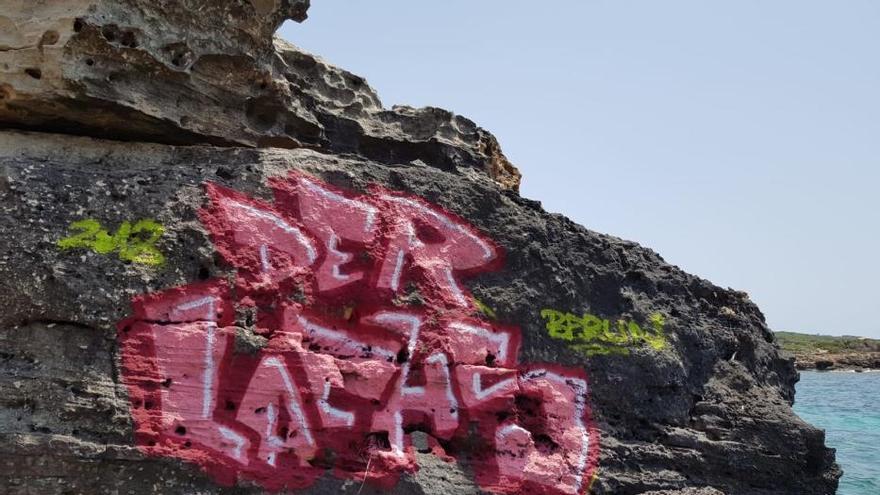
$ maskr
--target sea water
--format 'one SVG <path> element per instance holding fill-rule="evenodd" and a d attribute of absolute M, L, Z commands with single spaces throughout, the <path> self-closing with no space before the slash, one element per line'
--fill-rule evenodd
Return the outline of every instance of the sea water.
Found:
<path fill-rule="evenodd" d="M 806 421 L 826 431 L 826 444 L 837 450 L 837 460 L 845 472 L 838 490 L 838 495 L 880 495 L 880 372 L 857 373 L 853 372 L 801 372 L 801 379 L 796 388 L 795 412 Z"/>

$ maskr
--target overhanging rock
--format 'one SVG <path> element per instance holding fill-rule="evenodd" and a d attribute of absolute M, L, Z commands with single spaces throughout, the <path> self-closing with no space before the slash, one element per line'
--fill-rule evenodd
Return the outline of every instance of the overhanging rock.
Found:
<path fill-rule="evenodd" d="M 495 138 L 469 120 L 440 109 L 399 107 L 385 110 L 364 79 L 331 66 L 271 35 L 284 19 L 304 20 L 308 0 L 190 0 L 186 1 L 94 0 L 49 1 L 5 0 L 0 21 L 0 122 L 9 126 L 107 138 L 173 144 L 208 144 L 220 146 L 310 148 L 341 153 L 355 153 L 383 163 L 404 163 L 417 160 L 448 170 L 466 166 L 482 169 L 508 189 L 519 185 L 519 172 L 505 159 Z"/>
<path fill-rule="evenodd" d="M 506 161 L 493 137 L 468 120 L 439 109 L 384 108 L 365 81 L 271 37 L 282 20 L 304 20 L 308 2 L 278 1 L 3 1 L 0 15 L 0 303 L 0 451 L 3 493 L 256 493 L 292 490 L 313 493 L 690 494 L 833 494 L 840 474 L 822 433 L 791 413 L 796 375 L 792 361 L 781 357 L 759 310 L 740 292 L 722 289 L 669 265 L 649 249 L 583 228 L 517 195 L 519 173 Z"/>

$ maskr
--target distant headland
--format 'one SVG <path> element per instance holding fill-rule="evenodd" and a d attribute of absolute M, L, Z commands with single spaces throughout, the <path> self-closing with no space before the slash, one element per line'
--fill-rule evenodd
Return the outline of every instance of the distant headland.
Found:
<path fill-rule="evenodd" d="M 880 370 L 880 340 L 851 336 L 810 335 L 791 332 L 775 332 L 776 336 L 782 349 L 795 357 L 797 368 L 801 370 L 817 370 L 838 371 L 850 370 L 859 371 Z"/>

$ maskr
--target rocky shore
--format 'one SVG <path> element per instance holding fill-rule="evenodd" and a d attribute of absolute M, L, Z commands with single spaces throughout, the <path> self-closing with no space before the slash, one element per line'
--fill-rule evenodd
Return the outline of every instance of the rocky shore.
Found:
<path fill-rule="evenodd" d="M 776 336 L 783 351 L 794 357 L 796 366 L 800 370 L 839 371 L 861 371 L 880 370 L 880 341 L 863 337 L 847 336 L 835 336 L 802 334 L 791 332 L 777 332 Z"/>
<path fill-rule="evenodd" d="M 867 371 L 880 371 L 880 352 L 869 352 L 867 353 L 843 353 L 837 354 L 829 353 L 807 354 L 795 354 L 795 359 L 796 367 L 800 370 L 837 371 L 854 371 L 858 372 Z"/>

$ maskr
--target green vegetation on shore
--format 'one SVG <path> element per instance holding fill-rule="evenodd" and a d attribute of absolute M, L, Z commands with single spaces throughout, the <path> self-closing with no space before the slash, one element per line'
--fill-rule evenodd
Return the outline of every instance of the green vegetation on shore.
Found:
<path fill-rule="evenodd" d="M 774 332 L 782 349 L 794 354 L 849 353 L 872 352 L 880 352 L 880 340 L 849 336 L 810 335 L 791 332 Z"/>

